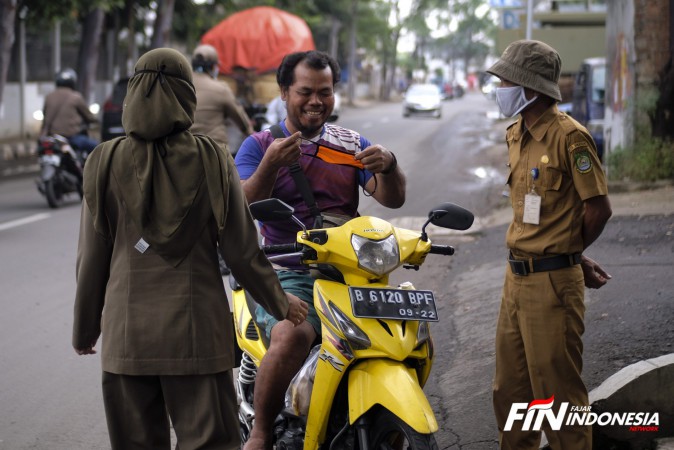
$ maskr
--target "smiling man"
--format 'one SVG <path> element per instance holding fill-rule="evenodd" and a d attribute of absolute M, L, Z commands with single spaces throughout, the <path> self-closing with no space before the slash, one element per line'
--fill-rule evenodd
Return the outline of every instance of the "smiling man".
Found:
<path fill-rule="evenodd" d="M 317 222 L 337 224 L 358 215 L 359 186 L 384 206 L 398 208 L 404 204 L 406 182 L 394 155 L 381 145 L 373 145 L 357 132 L 327 123 L 334 106 L 334 89 L 340 78 L 340 70 L 336 61 L 323 52 L 311 51 L 288 54 L 277 71 L 277 79 L 282 98 L 287 103 L 287 117 L 271 129 L 251 135 L 243 143 L 236 157 L 236 164 L 247 199 L 252 202 L 272 197 L 280 199 L 295 208 L 295 215 L 310 229 Z M 254 402 L 256 417 L 252 434 L 244 450 L 271 448 L 271 431 L 274 419 L 281 409 L 284 394 L 292 378 L 301 366 L 313 343 L 320 334 L 320 321 L 313 306 L 313 279 L 307 269 L 291 259 L 277 272 L 285 291 L 295 294 L 309 304 L 307 321 L 295 327 L 290 323 L 279 322 L 259 307 L 256 312 L 258 325 L 267 335 L 271 343 L 258 371 Z M 290 243 L 295 241 L 298 228 L 293 222 L 264 223 L 260 230 L 267 244 Z M 301 167 L 316 203 L 313 209 L 307 205 L 290 172 L 290 166 Z"/>

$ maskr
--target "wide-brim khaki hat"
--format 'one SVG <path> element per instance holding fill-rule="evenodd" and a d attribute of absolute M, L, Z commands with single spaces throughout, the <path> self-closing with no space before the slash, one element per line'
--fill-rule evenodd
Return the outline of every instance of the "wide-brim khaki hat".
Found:
<path fill-rule="evenodd" d="M 561 70 L 561 59 L 557 51 L 545 43 L 534 40 L 520 40 L 512 43 L 507 47 L 498 61 L 489 68 L 487 72 L 508 81 L 546 95 L 558 101 L 562 100 L 558 83 Z"/>

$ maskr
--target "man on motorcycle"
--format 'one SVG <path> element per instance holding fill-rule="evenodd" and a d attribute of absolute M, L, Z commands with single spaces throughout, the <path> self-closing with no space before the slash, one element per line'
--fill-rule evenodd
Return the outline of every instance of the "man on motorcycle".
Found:
<path fill-rule="evenodd" d="M 287 54 L 277 71 L 277 79 L 282 98 L 287 103 L 287 118 L 278 124 L 285 137 L 276 139 L 270 130 L 255 133 L 244 141 L 236 157 L 236 163 L 247 200 L 252 202 L 272 197 L 279 198 L 295 208 L 295 215 L 310 229 L 317 217 L 306 204 L 290 173 L 289 167 L 299 164 L 307 179 L 321 215 L 335 215 L 347 219 L 358 215 L 359 186 L 384 206 L 398 208 L 404 204 L 406 180 L 393 154 L 381 145 L 373 145 L 357 132 L 326 123 L 334 108 L 334 88 L 340 77 L 340 70 L 336 61 L 324 52 L 311 51 Z M 291 323 L 279 322 L 259 308 L 255 311 L 257 323 L 270 339 L 269 348 L 259 367 L 254 395 L 255 423 L 245 450 L 265 449 L 269 447 L 274 419 L 281 409 L 285 392 L 292 378 L 301 366 L 315 340 L 320 334 L 320 321 L 313 306 L 313 279 L 307 270 L 296 261 L 285 261 L 284 267 L 277 271 L 284 290 L 294 294 L 308 303 L 309 311 L 306 322 L 294 327 Z M 298 230 L 289 223 L 274 223 L 262 224 L 261 232 L 267 244 L 294 242 Z M 323 147 L 352 156 L 340 164 L 329 163 L 315 157 Z"/>
<path fill-rule="evenodd" d="M 205 44 L 199 46 L 194 50 L 192 59 L 193 79 L 197 97 L 197 105 L 194 123 L 191 129 L 192 133 L 205 134 L 222 144 L 228 144 L 227 121 L 231 119 L 245 137 L 252 134 L 253 130 L 249 119 L 242 107 L 238 103 L 227 83 L 217 80 L 219 58 L 216 50 L 213 46 Z"/>
<path fill-rule="evenodd" d="M 77 74 L 73 69 L 67 68 L 58 73 L 55 82 L 57 88 L 46 96 L 43 111 L 44 118 L 41 132 L 43 136 L 58 134 L 67 138 L 71 146 L 83 153 L 84 159 L 95 148 L 98 142 L 87 135 L 86 130 L 89 124 L 97 123 L 97 118 L 91 113 L 82 95 L 76 90 Z"/>

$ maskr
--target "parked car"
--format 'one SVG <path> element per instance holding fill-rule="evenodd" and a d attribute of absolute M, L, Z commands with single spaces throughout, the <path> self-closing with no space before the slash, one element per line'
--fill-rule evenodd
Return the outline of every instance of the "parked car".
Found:
<path fill-rule="evenodd" d="M 124 99 L 126 95 L 129 78 L 123 78 L 115 83 L 112 93 L 104 103 L 101 124 L 101 140 L 106 141 L 119 136 L 124 136 L 125 132 L 122 125 L 122 112 Z"/>
<path fill-rule="evenodd" d="M 572 99 L 571 115 L 579 122 L 586 127 L 592 136 L 595 142 L 600 160 L 603 160 L 604 140 L 603 130 L 604 126 L 604 109 L 606 78 L 606 60 L 602 57 L 585 59 L 575 77 Z"/>
<path fill-rule="evenodd" d="M 339 118 L 341 111 L 341 96 L 342 95 L 335 91 L 334 96 L 334 104 L 333 111 L 331 115 L 328 120 L 330 122 L 336 122 Z"/>
<path fill-rule="evenodd" d="M 434 84 L 415 84 L 410 86 L 405 94 L 403 102 L 403 116 L 408 117 L 412 114 L 431 114 L 436 118 L 440 118 L 442 114 L 442 95 L 438 86 Z"/>

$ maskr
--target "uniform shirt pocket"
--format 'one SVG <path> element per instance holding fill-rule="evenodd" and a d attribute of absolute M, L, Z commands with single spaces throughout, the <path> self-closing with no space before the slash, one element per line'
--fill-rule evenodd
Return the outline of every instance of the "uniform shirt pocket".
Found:
<path fill-rule="evenodd" d="M 543 174 L 542 184 L 544 192 L 544 196 L 542 204 L 542 211 L 554 211 L 562 206 L 562 199 L 561 188 L 563 179 L 563 175 L 562 171 L 555 167 L 546 167 Z"/>

